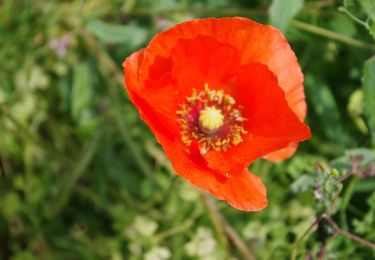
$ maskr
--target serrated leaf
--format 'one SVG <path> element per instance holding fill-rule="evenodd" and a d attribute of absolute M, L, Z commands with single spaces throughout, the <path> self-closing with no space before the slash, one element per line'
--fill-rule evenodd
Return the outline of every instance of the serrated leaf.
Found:
<path fill-rule="evenodd" d="M 371 133 L 373 146 L 375 146 L 375 56 L 369 60 L 365 63 L 363 75 L 363 81 L 364 103 L 364 111 L 367 118 L 368 125 Z"/>
<path fill-rule="evenodd" d="M 367 165 L 367 164 L 371 162 L 375 162 L 375 153 L 373 150 L 364 148 L 359 148 L 355 149 L 346 150 L 345 155 L 350 161 L 350 158 L 357 157 L 361 157 L 359 165 L 362 167 Z"/>
<path fill-rule="evenodd" d="M 101 40 L 106 43 L 121 44 L 127 44 L 131 48 L 136 48 L 146 41 L 147 37 L 147 31 L 141 27 L 140 27 L 135 24 L 129 24 L 125 25 L 115 24 L 106 23 L 99 20 L 91 20 L 87 25 L 88 30 L 97 37 Z"/>
<path fill-rule="evenodd" d="M 295 181 L 291 184 L 290 189 L 292 192 L 296 193 L 305 191 L 313 187 L 314 185 L 314 177 L 311 175 L 302 175 Z"/>
<path fill-rule="evenodd" d="M 299 11 L 302 8 L 304 0 L 273 0 L 271 5 L 269 9 L 270 23 L 274 26 L 278 28 L 283 31 L 287 30 L 288 23 Z"/>

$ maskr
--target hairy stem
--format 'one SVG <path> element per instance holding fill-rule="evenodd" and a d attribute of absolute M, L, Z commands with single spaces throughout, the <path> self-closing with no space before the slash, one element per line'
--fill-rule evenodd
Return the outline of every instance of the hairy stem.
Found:
<path fill-rule="evenodd" d="M 375 250 L 375 243 L 369 241 L 353 234 L 347 231 L 342 229 L 333 221 L 331 217 L 327 216 L 325 216 L 325 218 L 329 223 L 335 231 L 336 233 L 344 236 L 365 246 L 369 247 L 374 250 Z"/>

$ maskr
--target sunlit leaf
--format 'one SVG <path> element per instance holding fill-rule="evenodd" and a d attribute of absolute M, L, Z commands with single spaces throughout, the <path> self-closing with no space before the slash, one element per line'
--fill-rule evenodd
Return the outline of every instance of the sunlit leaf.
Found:
<path fill-rule="evenodd" d="M 339 109 L 333 94 L 331 90 L 325 83 L 317 81 L 313 77 L 309 76 L 306 79 L 306 90 L 308 99 L 310 100 L 313 106 L 311 107 L 316 113 L 320 120 L 320 126 L 324 131 L 326 136 L 333 142 L 338 144 L 338 146 L 345 147 L 350 147 L 353 143 L 353 142 L 349 135 L 343 127 L 341 123 L 340 114 Z"/>
<path fill-rule="evenodd" d="M 361 0 L 358 2 L 362 5 L 363 9 L 371 19 L 375 21 L 375 1 L 373 0 Z"/>
<path fill-rule="evenodd" d="M 274 26 L 278 28 L 283 31 L 285 31 L 291 18 L 293 18 L 299 11 L 302 8 L 304 0 L 273 0 L 271 5 L 269 9 L 270 23 Z"/>
<path fill-rule="evenodd" d="M 312 188 L 314 184 L 314 177 L 311 175 L 306 175 L 308 174 L 300 176 L 296 181 L 294 181 L 290 187 L 290 190 L 295 193 L 302 192 Z"/>
<path fill-rule="evenodd" d="M 347 16 L 343 14 L 337 14 L 331 21 L 329 24 L 333 31 L 335 31 L 343 35 L 345 35 L 351 37 L 355 35 L 357 31 L 356 28 L 354 21 Z"/>
<path fill-rule="evenodd" d="M 147 31 L 141 27 L 134 24 L 129 24 L 125 25 L 115 24 L 106 23 L 99 20 L 91 20 L 87 25 L 88 30 L 101 40 L 106 43 L 119 44 L 128 44 L 130 48 L 135 48 L 140 46 L 147 38 Z"/>

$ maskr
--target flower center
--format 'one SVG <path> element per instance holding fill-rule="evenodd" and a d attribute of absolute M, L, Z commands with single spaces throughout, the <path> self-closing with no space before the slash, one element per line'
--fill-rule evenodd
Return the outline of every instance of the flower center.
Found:
<path fill-rule="evenodd" d="M 223 126 L 224 121 L 224 117 L 220 109 L 218 109 L 214 107 L 207 107 L 199 112 L 199 122 L 203 129 L 206 129 L 210 131 L 215 131 L 222 126 Z"/>
<path fill-rule="evenodd" d="M 186 102 L 180 105 L 180 109 L 176 113 L 180 116 L 179 121 L 182 142 L 189 147 L 194 140 L 198 143 L 202 155 L 211 149 L 218 151 L 226 150 L 232 145 L 236 145 L 242 142 L 242 135 L 247 133 L 242 124 L 246 119 L 241 116 L 241 107 L 237 105 L 233 97 L 227 94 L 222 90 L 210 90 L 206 83 L 204 90 L 198 93 L 193 89 L 192 96 L 188 97 Z"/>

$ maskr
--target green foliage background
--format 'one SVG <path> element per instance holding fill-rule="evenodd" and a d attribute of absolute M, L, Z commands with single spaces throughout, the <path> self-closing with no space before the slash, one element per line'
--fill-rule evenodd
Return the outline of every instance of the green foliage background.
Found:
<path fill-rule="evenodd" d="M 375 259 L 375 151 L 375 57 L 375 0 L 320 0 L 314 1 L 292 0 L 234 0 L 114 0 L 48 1 L 26 0 L 0 0 L 0 259 L 252 259 Z M 147 44 L 154 34 L 187 19 L 210 16 L 244 16 L 263 23 L 270 23 L 284 31 L 298 58 L 305 74 L 305 88 L 309 110 L 307 121 L 313 133 L 313 139 L 302 144 L 294 157 L 284 162 L 273 164 L 259 159 L 251 168 L 264 180 L 268 190 L 269 207 L 258 213 L 240 212 L 204 194 L 174 175 L 159 146 L 124 93 L 121 65 L 125 57 Z"/>

